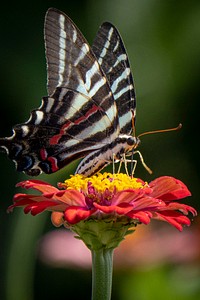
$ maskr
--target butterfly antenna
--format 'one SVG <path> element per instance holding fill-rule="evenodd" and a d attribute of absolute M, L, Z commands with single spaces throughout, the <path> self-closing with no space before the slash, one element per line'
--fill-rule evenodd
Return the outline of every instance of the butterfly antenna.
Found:
<path fill-rule="evenodd" d="M 145 162 L 143 157 L 140 151 L 136 150 L 138 151 L 133 152 L 136 154 L 137 152 L 138 156 L 139 154 L 140 160 L 142 164 L 149 174 L 152 174 L 153 172 L 147 165 Z"/>
<path fill-rule="evenodd" d="M 133 108 L 131 111 L 132 113 L 132 127 L 133 133 L 133 137 L 136 137 L 135 122 L 135 116 Z"/>
<path fill-rule="evenodd" d="M 159 133 L 168 132 L 180 130 L 182 128 L 182 124 L 181 123 L 176 127 L 167 129 L 157 130 L 145 132 L 139 135 L 138 134 L 138 138 L 142 136 L 152 134 Z"/>
<path fill-rule="evenodd" d="M 132 164 L 136 161 L 133 160 L 133 155 L 137 153 L 139 155 L 140 159 L 141 162 L 144 167 L 148 172 L 150 174 L 152 174 L 152 170 L 148 167 L 144 161 L 142 154 L 141 155 L 140 151 L 134 151 L 134 148 L 132 151 L 131 167 L 131 171 L 132 177 L 135 169 L 135 166 Z M 180 130 L 182 128 L 182 124 L 181 123 L 176 127 L 168 129 L 158 130 L 157 130 L 145 132 L 137 136 L 137 138 L 141 138 L 139 137 L 150 134 L 160 133 L 174 131 Z M 135 138 L 135 122 L 134 113 L 132 117 L 132 123 L 133 135 Z"/>

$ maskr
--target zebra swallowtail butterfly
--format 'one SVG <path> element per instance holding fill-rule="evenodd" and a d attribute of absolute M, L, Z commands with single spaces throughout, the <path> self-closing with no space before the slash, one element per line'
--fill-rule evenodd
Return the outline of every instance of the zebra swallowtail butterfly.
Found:
<path fill-rule="evenodd" d="M 116 28 L 108 22 L 102 23 L 91 48 L 76 26 L 67 15 L 56 9 L 50 8 L 46 13 L 44 29 L 48 78 L 48 96 L 43 98 L 41 106 L 31 112 L 29 120 L 25 123 L 14 126 L 12 137 L 0 138 L 0 147 L 5 149 L 10 159 L 14 161 L 18 170 L 33 176 L 39 175 L 41 172 L 52 173 L 57 171 L 76 159 L 84 157 L 78 166 L 76 172 L 88 176 L 97 172 L 114 161 L 122 159 L 125 155 L 137 147 L 139 140 L 133 136 L 133 124 L 135 120 L 136 104 L 133 80 L 127 55 L 121 38 Z"/>

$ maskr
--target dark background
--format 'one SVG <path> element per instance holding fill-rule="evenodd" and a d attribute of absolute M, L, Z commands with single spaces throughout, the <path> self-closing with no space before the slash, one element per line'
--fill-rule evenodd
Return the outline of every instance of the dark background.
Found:
<path fill-rule="evenodd" d="M 46 67 L 43 37 L 43 23 L 46 10 L 50 7 L 56 7 L 69 15 L 81 30 L 91 44 L 101 23 L 106 20 L 114 23 L 122 35 L 129 57 L 135 82 L 137 97 L 137 134 L 150 130 L 176 127 L 180 122 L 184 125 L 180 131 L 143 137 L 140 149 L 148 165 L 154 171 L 153 175 L 148 175 L 139 161 L 135 175 L 149 181 L 161 175 L 169 175 L 179 178 L 188 186 L 193 195 L 186 202 L 199 209 L 199 118 L 200 38 L 200 1 L 119 0 L 83 1 L 79 0 L 65 1 L 35 1 L 31 3 L 18 1 L 11 3 L 7 1 L 0 10 L 0 81 L 1 85 L 0 100 L 0 136 L 10 136 L 12 125 L 26 121 L 29 117 L 30 110 L 39 106 L 41 98 L 46 95 Z M 76 268 L 69 266 L 63 267 L 52 264 L 46 264 L 39 259 L 38 250 L 42 236 L 53 230 L 48 213 L 35 217 L 25 216 L 21 210 L 15 210 L 12 215 L 5 212 L 11 203 L 13 194 L 19 191 L 15 187 L 16 183 L 29 177 L 15 171 L 14 164 L 1 153 L 0 158 L 0 198 L 1 202 L 0 213 L 0 299 L 13 300 L 68 299 L 90 299 L 91 274 L 90 269 Z M 142 230 L 144 239 L 140 249 L 146 251 L 148 258 L 136 266 L 133 261 L 129 267 L 121 265 L 114 272 L 113 299 L 118 300 L 139 299 L 137 300 L 162 299 L 191 300 L 200 298 L 199 229 L 198 217 L 189 229 L 185 229 L 180 235 L 187 233 L 187 243 L 179 244 L 179 248 L 173 248 L 178 236 L 173 239 L 176 229 L 171 229 L 169 225 L 156 222 Z M 168 241 L 168 248 L 174 250 L 170 255 L 164 256 L 162 262 L 158 261 L 151 245 L 160 241 L 158 253 L 164 253 L 166 242 L 159 233 L 160 227 L 171 237 Z M 62 181 L 74 172 L 74 163 L 57 173 L 50 176 L 43 175 L 39 177 L 55 185 L 57 181 Z M 179 256 L 189 251 L 193 253 L 186 259 L 178 260 Z M 127 253 L 131 253 L 135 247 L 133 238 Z M 147 244 L 146 231 L 150 234 L 150 244 Z M 158 232 L 156 239 L 154 232 Z M 154 263 L 150 262 L 154 256 Z"/>

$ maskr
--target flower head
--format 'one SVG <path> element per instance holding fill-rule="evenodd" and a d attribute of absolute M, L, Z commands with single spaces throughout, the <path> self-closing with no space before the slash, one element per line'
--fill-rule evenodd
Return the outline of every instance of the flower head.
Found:
<path fill-rule="evenodd" d="M 166 176 L 159 177 L 148 184 L 140 179 L 136 178 L 132 178 L 124 174 L 99 173 L 90 177 L 84 177 L 78 174 L 74 175 L 63 183 L 58 183 L 58 189 L 45 182 L 37 180 L 29 180 L 19 183 L 18 186 L 28 189 L 32 188 L 42 193 L 38 195 L 32 194 L 25 194 L 19 193 L 14 196 L 14 203 L 7 209 L 10 211 L 15 207 L 19 206 L 24 207 L 24 212 L 36 215 L 46 210 L 52 211 L 52 221 L 55 226 L 65 225 L 69 227 L 77 224 L 82 221 L 89 220 L 119 221 L 125 224 L 132 224 L 132 226 L 141 223 L 148 224 L 151 219 L 155 219 L 165 221 L 171 224 L 181 231 L 184 225 L 190 225 L 190 221 L 187 216 L 190 211 L 194 217 L 196 210 L 190 206 L 181 203 L 176 201 L 191 195 L 190 192 L 182 182 L 172 177 Z"/>

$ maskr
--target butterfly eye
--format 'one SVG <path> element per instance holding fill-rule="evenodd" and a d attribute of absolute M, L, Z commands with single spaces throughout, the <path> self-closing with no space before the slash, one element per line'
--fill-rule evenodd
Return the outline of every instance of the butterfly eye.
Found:
<path fill-rule="evenodd" d="M 127 143 L 129 146 L 133 146 L 138 144 L 137 141 L 138 140 L 134 137 L 130 137 L 127 139 Z"/>

